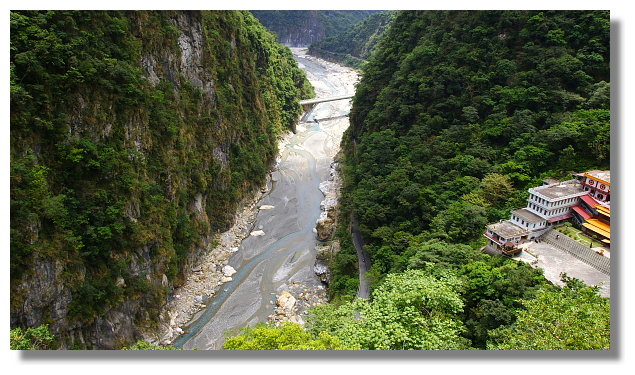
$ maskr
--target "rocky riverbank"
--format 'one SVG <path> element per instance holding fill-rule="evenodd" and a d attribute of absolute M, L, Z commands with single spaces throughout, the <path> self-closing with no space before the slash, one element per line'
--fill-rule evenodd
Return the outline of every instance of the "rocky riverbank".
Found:
<path fill-rule="evenodd" d="M 339 158 L 339 151 L 330 166 L 329 177 L 327 181 L 322 182 L 319 186 L 320 191 L 324 194 L 324 199 L 321 203 L 321 213 L 316 223 L 316 228 L 317 239 L 322 242 L 316 248 L 316 260 L 314 266 L 314 271 L 321 281 L 328 285 L 330 278 L 329 264 L 331 259 L 339 250 L 339 242 L 332 239 L 337 224 L 338 208 L 338 203 L 342 183 Z"/>
<path fill-rule="evenodd" d="M 302 317 L 308 313 L 308 309 L 318 305 L 327 303 L 328 299 L 325 287 L 320 285 L 312 288 L 302 284 L 294 282 L 290 282 L 285 285 L 286 289 L 279 294 L 276 299 L 274 311 L 268 318 L 268 322 L 278 326 L 287 321 L 304 325 L 304 321 Z"/>
<path fill-rule="evenodd" d="M 297 134 L 287 134 L 278 145 L 280 150 L 272 175 L 272 180 L 245 205 L 232 228 L 218 237 L 213 248 L 205 252 L 185 284 L 173 292 L 161 315 L 161 323 L 157 332 L 146 339 L 152 343 L 173 344 L 185 328 L 208 307 L 215 307 L 214 314 L 184 343 L 183 348 L 221 349 L 224 333 L 253 322 L 268 321 L 274 324 L 280 324 L 285 321 L 304 323 L 303 317 L 309 309 L 328 300 L 324 282 L 328 282 L 328 262 L 337 244 L 330 243 L 325 250 L 318 250 L 318 262 L 312 257 L 317 253 L 306 248 L 315 246 L 316 237 L 323 245 L 331 239 L 335 228 L 340 185 L 338 152 L 341 135 L 349 123 L 343 116 L 349 111 L 340 102 L 317 107 L 313 115 L 319 121 L 297 124 Z M 319 96 L 327 96 L 350 92 L 357 77 L 353 71 L 294 51 Z M 320 202 L 320 218 L 306 221 L 308 209 L 315 209 Z M 311 177 L 312 167 L 318 175 L 327 176 L 317 179 Z M 222 298 L 223 303 L 217 306 L 207 306 Z M 314 270 L 324 275 L 319 280 L 315 278 Z M 264 252 L 272 256 L 260 259 L 259 255 Z M 313 226 L 315 237 L 309 232 Z M 314 187 L 322 193 L 320 198 Z M 298 249 L 291 252 L 288 246 Z"/>
<path fill-rule="evenodd" d="M 317 239 L 320 241 L 325 241 L 330 240 L 333 234 L 335 227 L 337 215 L 337 207 L 341 185 L 342 184 L 339 169 L 339 160 L 337 156 L 330 166 L 329 179 L 320 183 L 319 188 L 324 196 L 324 200 L 320 204 L 321 213 L 316 223 L 316 229 Z"/>
<path fill-rule="evenodd" d="M 328 266 L 332 258 L 339 250 L 339 241 L 331 241 L 336 227 L 336 221 L 338 213 L 338 203 L 342 183 L 340 175 L 339 151 L 331 163 L 328 179 L 319 184 L 319 189 L 325 197 L 320 204 L 321 213 L 316 223 L 315 232 L 318 240 L 323 242 L 316 247 L 316 260 L 314 264 L 314 271 L 323 283 L 327 284 L 330 280 L 330 272 Z M 268 317 L 268 322 L 279 325 L 287 321 L 304 325 L 303 316 L 307 314 L 307 310 L 317 305 L 327 303 L 328 299 L 325 287 L 321 285 L 313 288 L 294 282 L 289 282 L 281 293 L 276 297 L 274 313 Z"/>
<path fill-rule="evenodd" d="M 151 332 L 143 332 L 144 338 L 149 343 L 167 345 L 172 343 L 176 337 L 183 333 L 182 327 L 192 320 L 194 316 L 205 308 L 208 300 L 213 296 L 223 284 L 232 281 L 232 276 L 236 271 L 228 263 L 230 256 L 239 251 L 242 240 L 251 235 L 258 236 L 260 231 L 254 229 L 254 223 L 260 210 L 272 209 L 267 205 L 258 206 L 258 202 L 271 190 L 272 184 L 271 173 L 266 183 L 249 198 L 244 201 L 232 227 L 227 231 L 216 236 L 211 243 L 217 245 L 208 251 L 203 253 L 183 285 L 173 291 L 161 311 L 157 329 Z M 278 149 L 282 151 L 293 134 L 288 132 L 280 141 Z M 277 163 L 273 169 L 277 169 Z"/>

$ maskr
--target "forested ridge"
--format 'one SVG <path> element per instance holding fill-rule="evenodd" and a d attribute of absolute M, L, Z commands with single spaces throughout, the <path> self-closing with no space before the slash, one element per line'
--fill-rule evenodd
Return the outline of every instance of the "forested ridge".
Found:
<path fill-rule="evenodd" d="M 385 11 L 370 15 L 346 30 L 333 34 L 313 43 L 309 47 L 309 53 L 313 55 L 317 56 L 355 68 L 361 68 L 365 62 L 371 55 L 389 27 L 398 11 Z"/>
<path fill-rule="evenodd" d="M 269 340 L 259 348 L 370 349 L 610 349 L 610 301 L 578 280 L 562 274 L 563 288 L 546 281 L 541 269 L 500 256 L 492 256 L 479 252 L 485 241 L 482 235 L 487 223 L 509 218 L 509 210 L 525 206 L 529 187 L 541 185 L 544 178 L 571 179 L 571 172 L 610 168 L 609 151 L 610 122 L 609 99 L 609 11 L 401 11 L 363 69 L 350 114 L 351 125 L 343 139 L 344 181 L 336 236 L 342 247 L 331 263 L 330 303 L 313 309 L 307 317 L 306 337 L 289 337 L 294 327 L 245 329 L 240 336 L 227 342 L 228 349 L 250 349 L 260 337 Z M 350 238 L 351 215 L 356 215 L 373 266 L 367 275 L 373 288 L 370 300 L 354 299 L 358 286 L 358 258 Z"/>
<path fill-rule="evenodd" d="M 377 11 L 367 10 L 254 10 L 250 12 L 266 27 L 277 36 L 280 43 L 296 46 L 307 46 L 314 42 L 326 37 L 345 32 L 353 25 Z"/>
<path fill-rule="evenodd" d="M 46 322 L 66 346 L 115 348 L 139 336 L 134 327 L 151 325 L 172 286 L 181 283 L 184 269 L 200 249 L 211 246 L 211 236 L 228 227 L 242 198 L 262 185 L 277 151 L 278 135 L 293 128 L 301 109 L 297 100 L 313 96 L 313 90 L 287 48 L 283 46 L 247 11 L 19 11 L 11 13 L 11 327 L 32 327 Z"/>
<path fill-rule="evenodd" d="M 610 113 L 609 108 L 609 12 L 567 11 L 428 11 L 409 11 L 400 13 L 364 69 L 353 103 L 350 128 L 345 136 L 345 182 L 342 201 L 344 215 L 356 214 L 373 264 L 368 276 L 377 287 L 388 274 L 411 269 L 428 269 L 435 274 L 440 269 L 454 269 L 464 280 L 462 320 L 467 328 L 463 335 L 471 340 L 474 346 L 484 348 L 491 329 L 512 323 L 523 299 L 533 297 L 545 284 L 540 272 L 525 264 L 478 254 L 477 250 L 485 244 L 482 235 L 486 223 L 508 218 L 510 209 L 524 206 L 528 187 L 540 185 L 545 177 L 570 178 L 570 172 L 609 168 Z M 356 289 L 355 254 L 345 228 L 339 228 L 343 245 L 334 266 L 333 295 L 352 294 Z"/>
<path fill-rule="evenodd" d="M 373 270 L 376 279 L 407 264 L 409 243 L 413 238 L 442 240 L 454 243 L 468 243 L 479 240 L 485 223 L 507 218 L 510 209 L 524 206 L 528 187 L 540 185 L 543 177 L 568 177 L 572 171 L 609 168 L 609 12 L 532 12 L 524 11 L 435 12 L 413 11 L 400 14 L 364 70 L 363 78 L 358 86 L 351 115 L 351 125 L 346 138 L 346 184 L 343 201 L 358 217 L 373 260 Z"/>
<path fill-rule="evenodd" d="M 341 248 L 330 261 L 329 303 L 312 308 L 303 319 L 307 324 L 259 325 L 228 333 L 225 350 L 346 350 L 606 350 L 611 348 L 610 303 L 597 289 L 563 273 L 561 288 L 546 280 L 541 270 L 523 262 L 481 253 L 485 224 L 509 218 L 510 210 L 525 206 L 528 188 L 541 185 L 544 178 L 569 179 L 572 172 L 610 168 L 610 20 L 608 11 L 399 11 L 367 57 L 350 112 L 350 125 L 342 141 L 343 184 L 335 237 Z M 42 322 L 58 335 L 61 322 L 71 328 L 64 339 L 78 347 L 123 347 L 139 337 L 132 334 L 113 338 L 109 331 L 116 327 L 150 323 L 171 285 L 177 284 L 193 250 L 209 245 L 207 234 L 225 227 L 238 201 L 259 184 L 275 154 L 276 134 L 290 127 L 300 111 L 296 100 L 312 93 L 289 53 L 247 12 L 11 12 L 11 298 L 12 328 L 11 337 L 12 349 L 50 348 L 58 344 Z M 358 286 L 358 256 L 350 238 L 355 216 L 373 267 L 367 273 L 373 292 L 368 300 L 355 298 Z M 174 69 L 188 59 L 211 62 L 205 72 Z M 142 342 L 127 349 L 155 348 Z M 214 87 L 200 85 L 205 74 Z M 31 295 L 28 282 L 42 290 Z M 194 48 L 202 38 L 205 49 Z"/>

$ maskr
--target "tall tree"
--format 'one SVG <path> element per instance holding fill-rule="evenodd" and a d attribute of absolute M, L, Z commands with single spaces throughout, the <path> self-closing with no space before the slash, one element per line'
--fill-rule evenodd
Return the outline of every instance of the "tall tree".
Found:
<path fill-rule="evenodd" d="M 441 350 L 464 349 L 469 348 L 469 342 L 460 335 L 465 329 L 458 317 L 463 307 L 463 302 L 456 291 L 458 279 L 450 277 L 442 279 L 433 277 L 421 270 L 412 270 L 402 273 L 389 275 L 381 286 L 373 292 L 371 301 L 359 299 L 336 308 L 332 305 L 317 307 L 309 318 L 309 331 L 315 333 L 326 332 L 341 339 L 344 344 L 367 350 L 402 350 L 406 349 L 425 350 Z"/>
<path fill-rule="evenodd" d="M 523 350 L 606 350 L 610 349 L 610 307 L 609 300 L 598 295 L 597 288 L 587 287 L 579 281 L 568 279 L 568 285 L 559 290 L 541 290 L 534 299 L 523 301 L 526 310 L 519 313 L 516 322 L 510 327 L 503 327 L 489 333 L 491 340 L 488 345 L 488 349 Z"/>

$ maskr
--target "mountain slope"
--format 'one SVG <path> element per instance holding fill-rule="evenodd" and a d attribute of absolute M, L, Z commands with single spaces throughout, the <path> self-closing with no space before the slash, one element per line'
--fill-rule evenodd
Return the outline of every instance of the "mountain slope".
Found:
<path fill-rule="evenodd" d="M 396 11 L 387 11 L 373 14 L 359 22 L 349 29 L 324 38 L 311 44 L 309 48 L 310 54 L 348 65 L 359 69 L 371 55 L 377 45 L 389 28 L 389 26 L 397 13 Z"/>
<path fill-rule="evenodd" d="M 325 37 L 346 31 L 355 24 L 365 18 L 378 11 L 364 10 L 269 10 L 265 11 L 262 10 L 258 11 L 251 11 L 254 16 L 259 19 L 262 24 L 278 36 L 278 42 L 295 47 L 307 47 L 312 43 Z"/>
<path fill-rule="evenodd" d="M 11 325 L 26 327 L 47 323 L 67 348 L 117 348 L 138 338 L 137 326 L 152 326 L 171 286 L 179 284 L 198 253 L 213 246 L 212 236 L 228 227 L 242 199 L 262 184 L 277 151 L 277 135 L 292 128 L 301 110 L 297 100 L 312 95 L 312 89 L 287 48 L 282 45 L 247 11 L 138 12 L 116 11 L 27 11 L 11 13 Z"/>
<path fill-rule="evenodd" d="M 510 209 L 523 206 L 527 188 L 540 184 L 543 177 L 567 177 L 571 171 L 609 168 L 610 113 L 609 108 L 609 12 L 575 11 L 409 11 L 400 13 L 364 69 L 353 103 L 350 127 L 344 141 L 347 168 L 343 204 L 356 213 L 373 262 L 372 276 L 377 282 L 388 272 L 402 269 L 408 262 L 408 239 L 418 235 L 420 240 L 436 238 L 456 242 L 478 242 L 485 223 L 508 217 Z M 335 286 L 345 291 L 348 276 Z M 351 249 L 343 251 L 342 259 L 355 252 Z"/>

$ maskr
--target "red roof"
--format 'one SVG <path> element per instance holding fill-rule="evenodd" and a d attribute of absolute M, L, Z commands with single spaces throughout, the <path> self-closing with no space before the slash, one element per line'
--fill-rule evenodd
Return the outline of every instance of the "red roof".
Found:
<path fill-rule="evenodd" d="M 598 203 L 595 199 L 588 195 L 584 195 L 580 197 L 584 202 L 592 208 L 596 208 L 595 207 Z"/>
<path fill-rule="evenodd" d="M 560 216 L 549 219 L 548 218 L 548 222 L 552 223 L 558 221 L 567 219 L 572 217 L 572 215 L 571 213 L 567 213 L 567 214 Z"/>
<path fill-rule="evenodd" d="M 578 205 L 574 205 L 576 206 L 572 206 L 572 209 L 582 217 L 583 217 L 584 220 L 588 219 L 592 217 L 592 215 L 585 210 L 580 206 Z"/>

